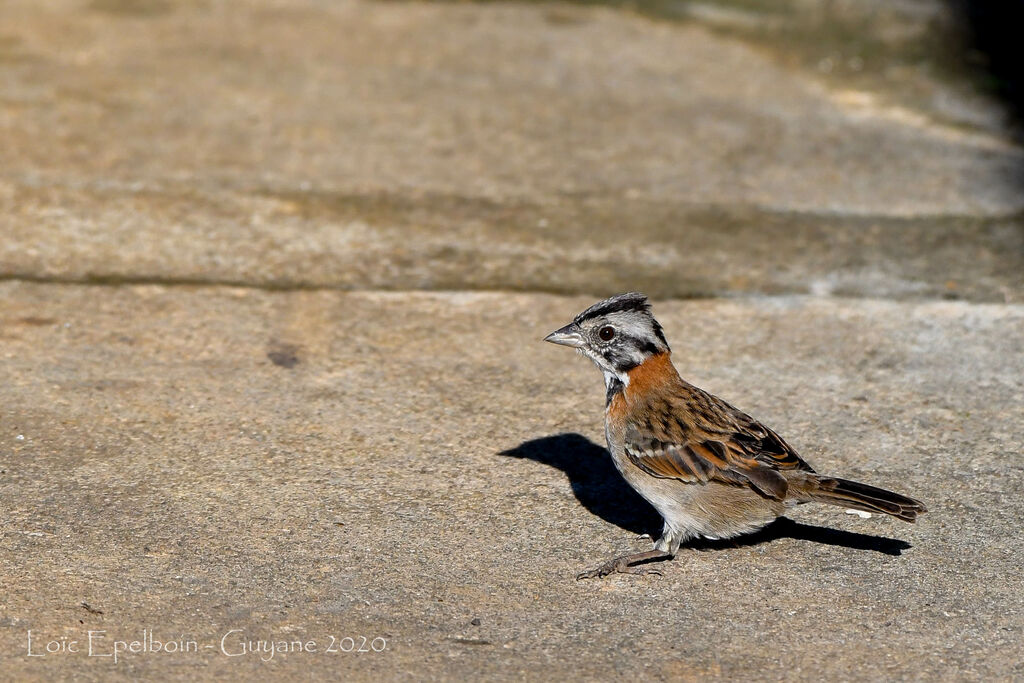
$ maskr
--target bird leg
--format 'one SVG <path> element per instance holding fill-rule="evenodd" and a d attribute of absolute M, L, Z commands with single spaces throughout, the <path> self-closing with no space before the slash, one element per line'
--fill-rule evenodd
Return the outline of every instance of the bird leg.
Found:
<path fill-rule="evenodd" d="M 601 578 L 613 573 L 633 574 L 634 575 L 649 574 L 662 575 L 662 571 L 656 568 L 636 565 L 650 561 L 671 559 L 674 555 L 656 549 L 648 551 L 615 558 L 595 569 L 583 572 L 577 575 L 576 579 Z"/>

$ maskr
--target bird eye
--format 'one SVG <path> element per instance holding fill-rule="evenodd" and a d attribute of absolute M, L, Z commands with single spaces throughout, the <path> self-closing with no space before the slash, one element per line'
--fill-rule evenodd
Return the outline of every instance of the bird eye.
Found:
<path fill-rule="evenodd" d="M 601 340 L 605 341 L 609 341 L 614 338 L 615 334 L 614 328 L 610 326 L 604 326 L 599 330 L 598 334 Z"/>

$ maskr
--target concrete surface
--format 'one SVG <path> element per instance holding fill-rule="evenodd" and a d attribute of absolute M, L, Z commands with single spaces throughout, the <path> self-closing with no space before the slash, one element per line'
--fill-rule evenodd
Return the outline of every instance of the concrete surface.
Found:
<path fill-rule="evenodd" d="M 563 679 L 1024 680 L 1024 594 L 1019 587 L 1024 386 L 1024 155 L 996 106 L 910 48 L 944 17 L 939 2 L 788 2 L 821 10 L 771 15 L 737 0 L 624 10 L 556 4 L 107 0 L 8 1 L 0 9 L 0 680 L 328 679 L 367 680 Z M 698 545 L 667 566 L 665 576 L 573 582 L 575 573 L 643 543 L 658 521 L 618 480 L 603 452 L 601 376 L 583 360 L 539 340 L 598 297 L 632 288 L 650 292 L 685 376 L 774 425 L 818 469 L 915 495 L 930 507 L 917 526 L 811 506 L 743 543 Z M 241 653 L 267 640 L 306 651 Z M 195 651 L 156 653 L 153 641 L 194 644 Z"/>
<path fill-rule="evenodd" d="M 243 289 L 136 286 L 119 288 L 4 284 L 2 450 L 4 669 L 16 678 L 53 675 L 230 677 L 340 673 L 352 678 L 676 677 L 1006 679 L 1023 676 L 1019 538 L 1022 424 L 1024 308 L 951 302 L 911 304 L 797 298 L 657 304 L 685 375 L 761 417 L 787 437 L 818 469 L 898 489 L 926 501 L 930 511 L 918 524 L 851 517 L 838 508 L 804 507 L 768 542 L 682 553 L 663 576 L 575 582 L 574 573 L 643 543 L 633 539 L 657 521 L 617 481 L 601 446 L 601 376 L 583 360 L 538 340 L 589 299 L 503 294 L 270 293 Z M 27 630 L 41 639 L 105 629 L 112 642 L 152 629 L 163 639 L 183 636 L 217 648 L 185 656 L 138 653 L 118 661 L 68 655 L 28 659 Z M 228 658 L 218 650 L 221 637 L 236 628 L 254 639 L 386 638 L 386 651 L 361 655 L 293 654 L 262 664 L 256 656 Z M 286 368 L 267 357 L 289 346 L 296 362 Z"/>

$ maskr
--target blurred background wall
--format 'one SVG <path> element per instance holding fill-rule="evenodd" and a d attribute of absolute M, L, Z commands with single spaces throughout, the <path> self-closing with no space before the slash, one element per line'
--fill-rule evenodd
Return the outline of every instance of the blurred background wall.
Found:
<path fill-rule="evenodd" d="M 639 288 L 662 298 L 757 292 L 1018 300 L 1024 279 L 1022 153 L 1014 123 L 1020 104 L 1018 4 L 932 0 L 747 0 L 516 4 L 181 0 L 10 0 L 0 10 L 0 232 L 0 276 L 55 280 L 242 283 L 282 288 L 503 289 L 598 294 Z"/>

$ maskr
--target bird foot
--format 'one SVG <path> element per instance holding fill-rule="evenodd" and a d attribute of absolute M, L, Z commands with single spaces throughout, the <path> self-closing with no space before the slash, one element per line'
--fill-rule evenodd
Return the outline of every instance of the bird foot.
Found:
<path fill-rule="evenodd" d="M 594 569 L 579 573 L 576 577 L 576 581 L 591 578 L 602 578 L 614 573 L 637 575 L 651 574 L 660 576 L 664 575 L 660 568 L 636 564 L 650 560 L 663 559 L 670 559 L 671 555 L 656 550 L 647 552 L 618 557 L 611 560 Z"/>

